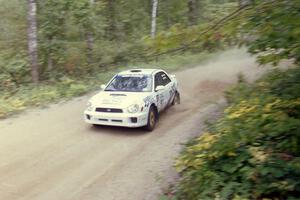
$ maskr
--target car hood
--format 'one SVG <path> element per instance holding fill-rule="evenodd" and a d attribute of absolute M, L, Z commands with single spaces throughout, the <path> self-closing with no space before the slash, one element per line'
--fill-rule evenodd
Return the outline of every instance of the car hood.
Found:
<path fill-rule="evenodd" d="M 146 92 L 142 92 L 138 93 L 134 92 L 111 92 L 101 91 L 90 99 L 91 104 L 92 102 L 93 107 L 115 108 L 126 108 L 134 104 L 140 104 L 142 103 L 144 98 L 148 96 L 149 96 L 150 93 Z"/>

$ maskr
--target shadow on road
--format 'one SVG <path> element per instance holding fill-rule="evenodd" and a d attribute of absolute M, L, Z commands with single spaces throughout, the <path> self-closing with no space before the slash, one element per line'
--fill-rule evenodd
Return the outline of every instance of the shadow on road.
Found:
<path fill-rule="evenodd" d="M 92 133 L 101 134 L 109 134 L 125 136 L 133 136 L 135 137 L 141 135 L 141 136 L 146 134 L 150 134 L 152 132 L 149 132 L 142 127 L 138 128 L 117 127 L 113 126 L 95 125 L 92 125 L 90 126 L 90 130 Z"/>

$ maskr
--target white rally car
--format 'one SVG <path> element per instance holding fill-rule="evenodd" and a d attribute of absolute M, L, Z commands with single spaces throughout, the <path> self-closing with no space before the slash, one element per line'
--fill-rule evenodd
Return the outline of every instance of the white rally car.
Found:
<path fill-rule="evenodd" d="M 109 82 L 107 85 L 101 85 L 102 90 L 90 99 L 84 114 L 85 121 L 90 124 L 97 125 L 122 126 L 127 127 L 144 127 L 151 132 L 155 127 L 158 120 L 159 113 L 163 110 L 176 103 L 180 103 L 180 96 L 178 90 L 178 84 L 174 75 L 168 75 L 165 71 L 156 69 L 134 69 L 132 70 L 124 71 L 115 75 Z"/>

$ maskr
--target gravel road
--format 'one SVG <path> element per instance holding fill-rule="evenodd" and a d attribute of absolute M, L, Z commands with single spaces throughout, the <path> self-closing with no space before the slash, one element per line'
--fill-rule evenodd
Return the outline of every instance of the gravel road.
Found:
<path fill-rule="evenodd" d="M 151 133 L 146 132 L 142 129 L 134 129 L 107 127 L 96 128 L 84 123 L 82 114 L 90 94 L 70 101 L 49 106 L 48 108 L 31 110 L 14 117 L 0 121 L 0 199 L 7 200 L 116 200 L 156 200 L 168 183 L 173 181 L 176 175 L 172 168 L 173 161 L 180 151 L 182 144 L 200 133 L 206 119 L 216 113 L 218 109 L 216 102 L 222 102 L 222 92 L 237 81 L 237 74 L 244 73 L 248 80 L 253 80 L 266 70 L 256 65 L 255 60 L 242 50 L 235 49 L 222 53 L 206 64 L 190 69 L 180 71 L 176 73 L 181 89 L 182 103 L 171 108 L 162 114 L 158 127 Z"/>

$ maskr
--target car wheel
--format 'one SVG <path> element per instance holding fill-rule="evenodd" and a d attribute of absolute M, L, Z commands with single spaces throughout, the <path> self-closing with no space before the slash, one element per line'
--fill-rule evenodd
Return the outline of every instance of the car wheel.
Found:
<path fill-rule="evenodd" d="M 154 107 L 155 106 L 151 106 L 150 111 L 149 109 L 147 124 L 145 128 L 146 128 L 146 130 L 150 131 L 154 130 L 155 127 L 157 122 L 157 113 Z"/>
<path fill-rule="evenodd" d="M 176 104 L 180 104 L 180 96 L 179 92 L 176 91 L 174 98 L 172 102 L 172 106 Z"/>

